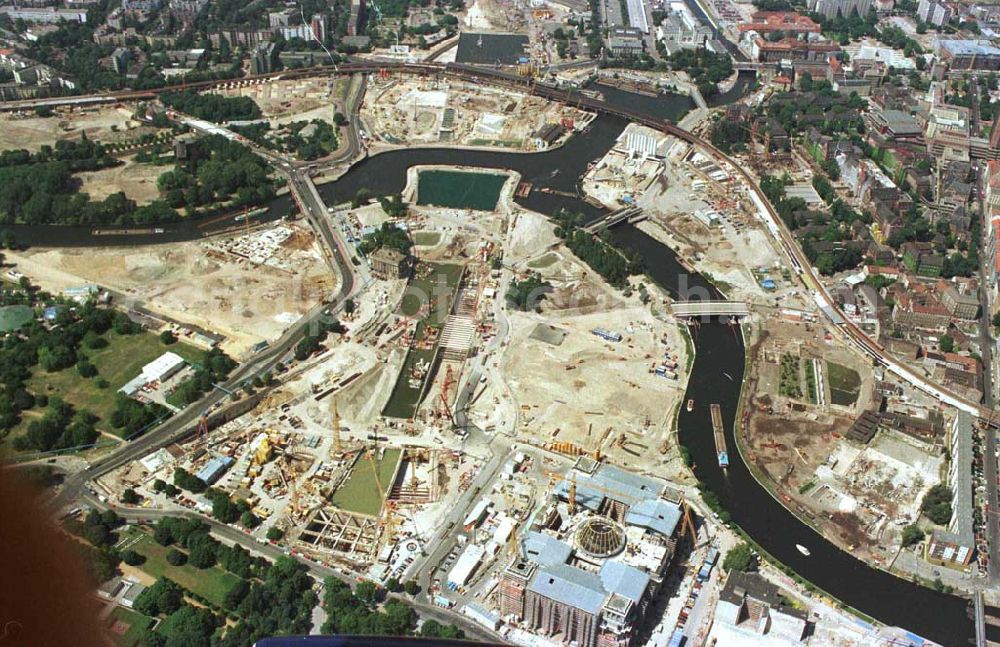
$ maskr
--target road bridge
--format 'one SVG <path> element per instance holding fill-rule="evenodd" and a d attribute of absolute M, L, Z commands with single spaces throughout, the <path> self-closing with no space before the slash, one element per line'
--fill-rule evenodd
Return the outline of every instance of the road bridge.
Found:
<path fill-rule="evenodd" d="M 596 233 L 614 226 L 623 222 L 634 223 L 644 220 L 648 217 L 640 207 L 627 207 L 613 212 L 599 218 L 589 223 L 582 229 L 589 233 Z"/>
<path fill-rule="evenodd" d="M 677 317 L 729 316 L 744 317 L 749 316 L 750 312 L 749 306 L 744 302 L 721 300 L 698 300 L 694 301 L 675 301 L 670 306 L 671 312 Z"/>

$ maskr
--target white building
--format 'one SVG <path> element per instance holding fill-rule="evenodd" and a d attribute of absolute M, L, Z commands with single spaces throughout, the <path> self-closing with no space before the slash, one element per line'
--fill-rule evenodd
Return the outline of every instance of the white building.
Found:
<path fill-rule="evenodd" d="M 147 383 L 151 382 L 162 381 L 172 376 L 182 369 L 185 364 L 185 360 L 175 353 L 168 351 L 153 361 L 143 366 L 141 374 L 145 379 Z"/>

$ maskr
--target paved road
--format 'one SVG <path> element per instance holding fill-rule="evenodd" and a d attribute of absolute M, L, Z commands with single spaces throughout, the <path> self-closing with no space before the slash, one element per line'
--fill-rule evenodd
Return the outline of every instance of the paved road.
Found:
<path fill-rule="evenodd" d="M 990 268 L 994 260 L 985 253 L 990 229 L 984 197 L 985 193 L 986 175 L 985 165 L 980 164 L 977 170 L 977 188 L 982 236 L 979 292 L 981 301 L 980 336 L 984 399 L 985 406 L 992 410 L 995 404 L 992 361 L 994 347 L 991 334 L 992 323 L 990 313 L 987 277 L 990 273 Z M 986 537 L 989 547 L 988 552 L 989 562 L 987 570 L 987 583 L 992 586 L 1000 582 L 1000 499 L 997 480 L 998 470 L 996 457 L 997 443 L 997 433 L 988 426 L 985 432 L 984 465 L 984 476 L 987 502 Z"/>

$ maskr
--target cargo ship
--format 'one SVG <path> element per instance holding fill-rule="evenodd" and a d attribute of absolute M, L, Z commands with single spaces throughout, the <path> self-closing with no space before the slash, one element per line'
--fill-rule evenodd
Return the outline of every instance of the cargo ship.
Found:
<path fill-rule="evenodd" d="M 729 465 L 728 453 L 725 440 L 723 423 L 720 405 L 712 403 L 710 407 L 714 438 L 717 452 L 719 466 L 725 470 Z"/>

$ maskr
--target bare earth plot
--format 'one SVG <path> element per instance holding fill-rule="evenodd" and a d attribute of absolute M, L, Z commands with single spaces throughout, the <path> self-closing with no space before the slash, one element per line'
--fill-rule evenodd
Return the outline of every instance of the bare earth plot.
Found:
<path fill-rule="evenodd" d="M 257 264 L 225 250 L 224 241 L 200 242 L 130 248 L 35 250 L 6 255 L 20 270 L 45 289 L 55 292 L 85 283 L 95 283 L 125 295 L 153 311 L 225 335 L 222 349 L 236 358 L 259 341 L 276 339 L 287 327 L 331 292 L 335 282 L 310 231 L 291 223 L 292 235 L 283 241 L 265 264 Z"/>
<path fill-rule="evenodd" d="M 81 191 L 89 194 L 92 200 L 98 201 L 118 192 L 124 192 L 127 198 L 134 200 L 139 204 L 145 204 L 159 197 L 157 178 L 170 167 L 136 163 L 129 157 L 122 166 L 98 171 L 79 173 L 75 176 L 82 181 Z"/>
<path fill-rule="evenodd" d="M 8 113 L 0 116 L 0 150 L 25 148 L 34 151 L 46 144 L 53 145 L 57 140 L 79 139 L 84 132 L 91 140 L 106 143 L 122 140 L 133 140 L 145 133 L 154 133 L 158 130 L 132 119 L 134 106 L 124 105 L 120 107 L 98 107 L 82 109 L 59 108 L 53 117 L 42 118 L 31 113 L 27 115 Z"/>

